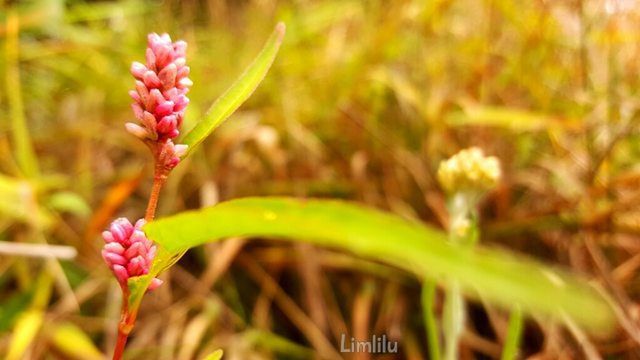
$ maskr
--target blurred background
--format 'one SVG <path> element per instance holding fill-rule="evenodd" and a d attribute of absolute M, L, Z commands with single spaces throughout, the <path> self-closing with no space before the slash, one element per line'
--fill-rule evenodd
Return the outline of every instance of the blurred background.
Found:
<path fill-rule="evenodd" d="M 132 61 L 144 59 L 147 32 L 166 32 L 189 43 L 188 58 L 194 83 L 184 126 L 189 129 L 253 59 L 278 20 L 287 23 L 286 39 L 270 73 L 249 101 L 209 138 L 199 150 L 173 172 L 160 200 L 159 217 L 250 195 L 346 198 L 445 229 L 448 221 L 444 196 L 434 177 L 439 161 L 472 144 L 501 159 L 504 177 L 500 186 L 481 205 L 482 243 L 523 253 L 559 267 L 569 267 L 611 292 L 620 330 L 606 337 L 588 335 L 579 329 L 528 319 L 522 346 L 523 359 L 639 359 L 640 227 L 637 203 L 640 198 L 640 140 L 638 129 L 640 52 L 639 11 L 635 0 L 480 0 L 324 0 L 175 0 L 157 1 L 3 0 L 0 9 L 0 242 L 60 245 L 62 259 L 47 259 L 48 250 L 25 257 L 11 249 L 0 252 L 0 356 L 9 359 L 102 359 L 113 347 L 119 312 L 119 289 L 100 256 L 101 232 L 117 215 L 135 219 L 143 215 L 151 179 L 150 156 L 144 145 L 124 130 L 124 123 L 133 119 L 127 92 L 134 84 L 128 70 Z M 164 278 L 166 284 L 145 299 L 126 359 L 201 359 L 216 348 L 224 348 L 226 359 L 321 359 L 313 345 L 327 341 L 338 350 L 342 333 L 364 338 L 383 333 L 400 342 L 400 354 L 344 356 L 355 359 L 426 359 L 427 353 L 420 301 L 420 283 L 405 272 L 332 250 L 275 241 L 236 239 L 191 250 Z M 498 359 L 506 331 L 507 313 L 485 304 L 472 301 L 461 353 L 464 359 Z"/>

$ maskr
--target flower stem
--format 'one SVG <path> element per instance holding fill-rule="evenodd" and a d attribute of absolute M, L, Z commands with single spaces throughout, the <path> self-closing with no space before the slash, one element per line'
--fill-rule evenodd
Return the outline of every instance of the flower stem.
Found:
<path fill-rule="evenodd" d="M 450 360 L 458 360 L 458 350 L 460 338 L 464 329 L 465 317 L 464 301 L 461 292 L 460 286 L 457 281 L 451 280 L 445 296 L 444 312 L 443 316 L 445 340 L 445 359 Z"/>
<path fill-rule="evenodd" d="M 458 360 L 458 354 L 459 342 L 465 326 L 465 305 L 461 287 L 458 281 L 452 279 L 448 279 L 443 312 L 443 327 L 445 343 L 444 350 L 444 359 L 451 360 Z M 449 234 L 449 239 L 451 243 L 461 247 L 461 249 L 472 247 L 477 240 L 477 224 L 474 220 L 472 208 L 473 201 L 473 197 L 465 193 L 459 192 L 452 197 L 448 205 L 450 215 Z"/>
<path fill-rule="evenodd" d="M 129 312 L 126 305 L 123 302 L 123 307 L 121 320 L 118 329 L 118 335 L 113 357 L 113 360 L 121 360 L 129 335 L 135 324 L 137 314 L 136 310 Z"/>
<path fill-rule="evenodd" d="M 121 313 L 120 322 L 118 326 L 118 333 L 117 340 L 113 356 L 113 360 L 121 360 L 122 358 L 126 343 L 127 343 L 128 335 L 133 324 L 129 328 L 128 323 L 130 317 L 128 304 L 129 292 L 128 288 L 122 286 L 122 291 L 123 295 L 122 298 Z"/>
<path fill-rule="evenodd" d="M 121 360 L 124 352 L 128 337 L 135 324 L 137 313 L 137 309 L 129 309 L 129 297 L 130 293 L 127 285 L 123 285 L 122 290 L 123 298 L 122 302 L 120 322 L 118 328 L 118 334 L 113 356 L 113 360 Z M 148 222 L 154 219 L 160 193 L 162 187 L 166 181 L 168 173 L 162 166 L 157 165 L 155 171 L 153 184 L 145 214 L 145 220 Z"/>
<path fill-rule="evenodd" d="M 160 169 L 156 169 L 152 188 L 147 207 L 145 214 L 145 221 L 149 222 L 154 219 L 159 197 L 160 192 L 162 187 L 166 181 L 167 177 L 166 171 Z"/>
<path fill-rule="evenodd" d="M 121 360 L 128 337 L 128 335 L 123 333 L 119 330 L 118 332 L 118 336 L 116 345 L 113 357 L 113 360 Z"/>
<path fill-rule="evenodd" d="M 429 350 L 430 358 L 434 360 L 440 360 L 440 352 L 439 335 L 436 317 L 434 313 L 434 302 L 436 294 L 436 285 L 435 281 L 425 280 L 422 287 L 421 301 L 422 305 L 423 314 L 427 336 L 427 341 Z"/>
<path fill-rule="evenodd" d="M 501 358 L 503 360 L 512 360 L 517 358 L 518 354 L 518 350 L 523 329 L 523 316 L 521 307 L 516 305 L 512 311 L 509 320 L 507 336 L 503 350 Z"/>

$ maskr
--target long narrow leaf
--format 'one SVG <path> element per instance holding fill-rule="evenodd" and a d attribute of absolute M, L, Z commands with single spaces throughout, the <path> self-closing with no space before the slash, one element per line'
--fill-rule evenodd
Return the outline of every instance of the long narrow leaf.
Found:
<path fill-rule="evenodd" d="M 33 177 L 39 175 L 38 162 L 32 144 L 25 117 L 22 96 L 19 61 L 19 18 L 16 12 L 12 12 L 8 14 L 7 25 L 7 39 L 5 45 L 6 60 L 7 66 L 6 80 L 7 98 L 10 112 L 12 133 L 16 160 L 21 170 L 26 177 Z"/>
<path fill-rule="evenodd" d="M 285 27 L 284 23 L 278 23 L 274 31 L 259 54 L 244 72 L 228 90 L 218 98 L 208 111 L 204 118 L 186 135 L 182 142 L 188 146 L 188 152 L 185 157 L 215 129 L 246 101 L 264 78 L 272 64 L 277 54 L 285 32 Z"/>
<path fill-rule="evenodd" d="M 552 270 L 540 264 L 516 255 L 494 250 L 461 248 L 447 243 L 445 233 L 415 222 L 411 222 L 390 214 L 339 201 L 317 200 L 301 200 L 286 198 L 247 198 L 226 202 L 206 209 L 184 213 L 152 222 L 145 227 L 146 234 L 161 246 L 153 274 L 161 271 L 189 248 L 208 242 L 238 236 L 279 238 L 312 243 L 344 250 L 402 268 L 420 277 L 426 275 L 438 281 L 445 277 L 457 280 L 465 289 L 467 295 L 476 296 L 507 306 L 519 304 L 526 310 L 558 317 L 565 312 L 577 321 L 592 328 L 605 329 L 612 324 L 612 313 L 604 299 L 591 286 L 567 273 Z"/>

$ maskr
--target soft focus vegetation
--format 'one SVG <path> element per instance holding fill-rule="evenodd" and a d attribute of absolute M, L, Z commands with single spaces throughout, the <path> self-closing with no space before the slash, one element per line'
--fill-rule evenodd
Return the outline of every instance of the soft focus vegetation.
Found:
<path fill-rule="evenodd" d="M 214 101 L 240 75 L 264 43 L 278 20 L 287 23 L 287 35 L 272 69 L 252 97 L 174 171 L 160 199 L 158 217 L 247 196 L 281 195 L 343 199 L 364 204 L 437 228 L 448 227 L 444 193 L 435 180 L 439 162 L 471 144 L 500 159 L 504 176 L 498 188 L 485 198 L 480 207 L 481 244 L 515 251 L 586 278 L 605 294 L 616 315 L 616 331 L 591 332 L 568 316 L 555 322 L 538 315 L 526 317 L 520 353 L 523 358 L 634 358 L 640 356 L 640 327 L 638 318 L 640 227 L 638 220 L 640 139 L 637 129 L 639 104 L 640 15 L 633 0 L 514 1 L 506 0 L 293 1 L 259 0 L 110 1 L 34 0 L 0 2 L 0 242 L 61 245 L 26 254 L 0 246 L 0 357 L 8 359 L 99 359 L 113 347 L 119 308 L 119 289 L 100 257 L 100 233 L 115 216 L 138 218 L 144 213 L 152 173 L 147 149 L 123 128 L 133 117 L 127 92 L 134 84 L 128 70 L 131 61 L 142 59 L 147 32 L 165 32 L 189 42 L 188 57 L 194 83 L 184 128 L 192 128 Z M 235 238 L 193 248 L 163 278 L 166 284 L 145 298 L 125 359 L 202 359 L 222 347 L 225 359 L 309 359 L 320 353 L 328 358 L 339 349 L 341 333 L 363 339 L 381 333 L 399 341 L 401 354 L 385 356 L 361 354 L 353 359 L 424 359 L 428 353 L 421 303 L 422 283 L 402 266 L 393 266 L 343 250 L 350 246 L 326 247 L 268 239 Z M 462 338 L 461 358 L 499 358 L 508 333 L 508 310 L 479 297 L 468 298 L 468 323 Z M 442 289 L 435 296 L 436 313 L 442 311 Z M 301 230 L 299 223 L 272 236 Z M 252 235 L 256 232 L 222 233 L 226 235 Z M 552 294 L 540 293 L 533 303 Z"/>

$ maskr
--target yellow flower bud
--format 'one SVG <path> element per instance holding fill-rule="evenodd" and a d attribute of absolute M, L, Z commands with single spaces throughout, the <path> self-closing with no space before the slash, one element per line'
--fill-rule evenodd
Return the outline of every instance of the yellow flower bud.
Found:
<path fill-rule="evenodd" d="M 438 179 L 442 187 L 449 193 L 464 192 L 481 194 L 495 187 L 501 175 L 500 164 L 498 158 L 491 156 L 485 156 L 480 148 L 472 147 L 461 151 L 447 160 L 441 162 L 437 174 Z"/>

